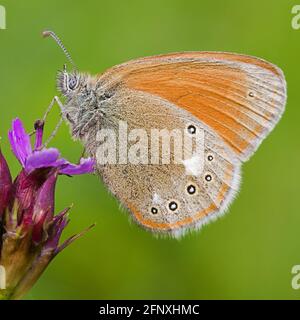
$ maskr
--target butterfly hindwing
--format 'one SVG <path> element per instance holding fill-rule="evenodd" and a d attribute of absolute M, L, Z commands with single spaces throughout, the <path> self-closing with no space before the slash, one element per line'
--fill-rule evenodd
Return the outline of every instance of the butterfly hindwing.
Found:
<path fill-rule="evenodd" d="M 199 151 L 178 163 L 171 162 L 162 164 L 162 154 L 159 155 L 159 164 L 151 164 L 150 153 L 148 159 L 149 163 L 136 165 L 131 163 L 121 164 L 103 164 L 97 152 L 97 144 L 93 143 L 93 150 L 88 146 L 89 151 L 97 160 L 97 171 L 109 189 L 131 213 L 135 221 L 143 227 L 156 233 L 169 234 L 173 236 L 182 235 L 185 231 L 198 228 L 203 224 L 215 218 L 226 209 L 238 189 L 240 162 L 236 155 L 216 133 L 184 109 L 180 109 L 173 104 L 148 93 L 138 92 L 134 93 L 129 88 L 115 93 L 112 103 L 116 112 L 112 114 L 106 124 L 104 119 L 100 127 L 113 127 L 117 129 L 121 120 L 127 123 L 128 133 L 137 128 L 143 128 L 147 133 L 148 143 L 151 139 L 151 131 L 154 127 L 159 130 L 178 130 L 185 133 L 191 125 L 195 128 L 197 133 L 202 132 L 203 144 Z M 128 143 L 128 154 L 133 144 Z M 171 149 L 170 161 L 175 150 Z M 118 146 L 124 142 L 118 140 Z"/>

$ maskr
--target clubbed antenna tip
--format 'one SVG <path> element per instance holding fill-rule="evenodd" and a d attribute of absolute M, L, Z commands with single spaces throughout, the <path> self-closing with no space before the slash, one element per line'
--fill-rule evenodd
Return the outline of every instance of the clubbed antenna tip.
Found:
<path fill-rule="evenodd" d="M 52 31 L 48 30 L 46 30 L 42 32 L 42 36 L 45 38 L 48 37 L 52 37 L 58 45 L 62 50 L 67 58 L 75 69 L 76 69 L 76 67 L 71 56 L 64 45 L 63 44 L 59 37 Z"/>
<path fill-rule="evenodd" d="M 45 38 L 50 36 L 51 32 L 52 31 L 43 31 L 42 34 L 43 37 Z"/>

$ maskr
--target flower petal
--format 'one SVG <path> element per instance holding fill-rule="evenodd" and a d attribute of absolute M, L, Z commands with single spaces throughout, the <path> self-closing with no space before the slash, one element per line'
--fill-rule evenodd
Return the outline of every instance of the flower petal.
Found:
<path fill-rule="evenodd" d="M 93 224 L 79 233 L 74 235 L 69 238 L 59 246 L 57 248 L 55 252 L 55 254 L 57 254 L 63 250 L 72 243 L 76 240 L 84 235 L 88 232 L 94 227 L 97 225 L 95 223 Z"/>
<path fill-rule="evenodd" d="M 26 159 L 32 152 L 32 149 L 29 136 L 26 132 L 20 119 L 16 118 L 12 123 L 12 129 L 9 133 L 9 138 L 10 142 L 13 152 L 18 160 L 19 160 L 22 166 L 24 167 Z"/>
<path fill-rule="evenodd" d="M 58 150 L 54 148 L 48 148 L 50 149 L 45 149 L 40 151 L 36 151 L 29 155 L 25 163 L 25 171 L 30 172 L 37 168 L 56 167 L 62 166 L 62 162 L 57 160 L 59 159 L 60 154 Z"/>
<path fill-rule="evenodd" d="M 48 233 L 48 238 L 43 248 L 44 251 L 55 251 L 57 250 L 60 238 L 63 231 L 67 225 L 69 221 L 68 217 L 68 213 L 71 207 L 67 207 L 69 208 L 64 209 L 61 213 L 53 217 L 51 226 L 50 224 L 49 226 Z"/>
<path fill-rule="evenodd" d="M 90 173 L 94 172 L 95 160 L 94 160 L 91 158 L 81 158 L 80 162 L 81 163 L 77 165 L 73 164 L 68 164 L 63 168 L 60 171 L 61 174 L 72 175 L 78 175 L 83 174 Z"/>

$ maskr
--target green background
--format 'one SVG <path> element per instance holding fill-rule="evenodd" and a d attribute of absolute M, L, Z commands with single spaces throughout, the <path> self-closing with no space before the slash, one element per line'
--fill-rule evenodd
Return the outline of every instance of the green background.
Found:
<path fill-rule="evenodd" d="M 243 166 L 243 181 L 240 193 L 226 216 L 198 232 L 189 235 L 179 241 L 170 239 L 157 239 L 130 222 L 126 213 L 120 212 L 118 203 L 111 197 L 97 177 L 91 175 L 71 178 L 61 177 L 58 186 L 56 207 L 57 211 L 71 203 L 75 204 L 65 236 L 78 232 L 95 221 L 97 226 L 56 258 L 26 298 L 31 299 L 147 299 L 155 298 L 208 299 L 241 299 L 300 298 L 300 291 L 291 289 L 292 266 L 300 263 L 299 165 L 300 109 L 300 30 L 293 30 L 291 10 L 296 1 L 253 0 L 249 1 L 234 0 L 224 1 L 198 0 L 106 1 L 10 0 L 1 2 L 7 9 L 7 30 L 0 30 L 0 95 L 1 99 L 0 134 L 3 138 L 1 144 L 15 175 L 19 168 L 9 149 L 6 137 L 12 118 L 19 116 L 30 130 L 34 120 L 40 117 L 56 92 L 55 83 L 56 72 L 67 61 L 52 40 L 41 39 L 40 32 L 50 27 L 60 35 L 81 70 L 97 73 L 111 66 L 136 57 L 185 50 L 212 50 L 237 52 L 263 57 L 284 69 L 288 84 L 288 100 L 287 109 L 280 123 L 251 160 Z M 78 159 L 82 149 L 80 144 L 72 141 L 65 125 L 51 144 L 60 148 L 64 156 L 74 161 Z M 49 133 L 58 120 L 58 109 L 51 114 L 47 126 Z"/>

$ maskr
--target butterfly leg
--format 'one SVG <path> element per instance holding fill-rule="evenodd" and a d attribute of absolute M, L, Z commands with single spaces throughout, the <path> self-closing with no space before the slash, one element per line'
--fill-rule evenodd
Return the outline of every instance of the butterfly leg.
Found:
<path fill-rule="evenodd" d="M 90 118 L 82 128 L 80 128 L 80 136 L 84 136 L 89 129 L 92 124 L 96 121 L 99 116 L 99 114 L 97 113 L 93 113 L 92 115 L 86 115 L 91 117 Z"/>
<path fill-rule="evenodd" d="M 63 110 L 63 105 L 60 100 L 56 95 L 51 101 L 51 102 L 46 111 L 44 114 L 44 115 L 41 121 L 44 122 L 45 122 L 49 114 L 53 107 L 54 107 L 55 103 L 57 103 L 61 110 L 62 112 Z M 36 130 L 33 130 L 29 135 L 31 136 L 35 134 L 36 132 Z"/>
<path fill-rule="evenodd" d="M 63 113 L 64 108 L 63 104 L 57 96 L 55 96 L 52 100 L 45 113 L 43 117 L 43 121 L 45 121 L 49 114 L 56 102 L 59 107 L 60 107 L 61 113 Z"/>
<path fill-rule="evenodd" d="M 59 122 L 57 124 L 55 128 L 47 140 L 44 145 L 45 148 L 56 135 L 63 122 L 63 120 L 62 115 L 64 110 L 64 106 L 63 104 L 57 96 L 55 96 L 52 100 L 44 115 L 43 120 L 44 122 L 55 104 L 56 103 L 59 107 L 61 111 L 60 116 Z"/>
<path fill-rule="evenodd" d="M 54 130 L 53 130 L 51 134 L 47 140 L 43 145 L 43 147 L 46 147 L 50 142 L 56 135 L 63 122 L 63 118 L 61 116 L 59 120 L 59 121 L 56 126 Z"/>
<path fill-rule="evenodd" d="M 53 131 L 47 140 L 41 147 L 42 148 L 46 147 L 53 138 L 54 138 L 63 122 L 62 113 L 63 115 L 64 106 L 63 104 L 57 96 L 55 96 L 52 100 L 45 113 L 42 119 L 42 122 L 45 122 L 49 114 L 53 107 L 54 107 L 55 103 L 59 106 L 61 111 L 60 115 L 60 119 L 58 123 Z M 30 136 L 34 134 L 36 131 L 35 129 L 34 131 L 30 133 Z"/>
<path fill-rule="evenodd" d="M 45 113 L 43 117 L 43 119 L 44 123 L 56 102 L 57 106 L 58 105 L 61 111 L 60 116 L 59 122 L 57 124 L 55 128 L 47 140 L 43 145 L 45 148 L 56 135 L 63 122 L 63 120 L 62 115 L 64 110 L 64 106 L 63 104 L 57 96 L 54 96 L 54 97 L 51 102 Z"/>

